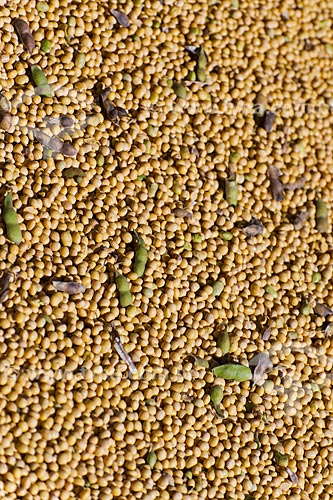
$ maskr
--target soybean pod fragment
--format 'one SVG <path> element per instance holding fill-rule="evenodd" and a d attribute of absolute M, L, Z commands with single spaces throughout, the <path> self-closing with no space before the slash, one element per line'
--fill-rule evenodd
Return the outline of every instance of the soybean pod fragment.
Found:
<path fill-rule="evenodd" d="M 22 236 L 18 221 L 17 215 L 12 202 L 12 194 L 10 191 L 6 196 L 4 200 L 3 211 L 3 219 L 6 227 L 6 231 L 8 239 L 14 243 L 19 244 L 22 240 Z"/>
<path fill-rule="evenodd" d="M 29 26 L 25 20 L 21 19 L 16 19 L 13 24 L 17 32 L 19 38 L 23 45 L 25 50 L 30 53 L 31 55 L 35 47 L 35 41 L 31 33 Z"/>
<path fill-rule="evenodd" d="M 319 198 L 316 203 L 316 227 L 319 232 L 324 233 L 328 232 L 328 211 L 326 203 L 320 198 Z"/>
<path fill-rule="evenodd" d="M 144 273 L 148 257 L 148 254 L 144 241 L 140 235 L 135 231 L 134 230 L 134 234 L 136 241 L 136 248 L 134 262 L 133 270 L 134 270 L 138 277 L 142 277 Z"/>
<path fill-rule="evenodd" d="M 52 97 L 52 92 L 47 80 L 46 76 L 39 66 L 35 65 L 31 65 L 31 71 L 34 83 L 35 83 L 36 87 L 35 89 L 37 94 L 43 96 L 48 97 Z"/>
<path fill-rule="evenodd" d="M 237 206 L 238 200 L 238 186 L 237 179 L 236 175 L 234 175 L 225 180 L 225 194 L 227 202 L 232 206 Z"/>
<path fill-rule="evenodd" d="M 121 307 L 127 307 L 132 304 L 132 297 L 127 279 L 125 276 L 117 272 L 115 274 L 115 281 L 116 285 L 119 295 L 119 300 Z"/>

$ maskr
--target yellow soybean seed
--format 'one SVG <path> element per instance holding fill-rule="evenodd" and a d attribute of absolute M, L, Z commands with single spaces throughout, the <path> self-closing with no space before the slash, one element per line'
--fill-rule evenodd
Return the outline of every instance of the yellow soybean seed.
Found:
<path fill-rule="evenodd" d="M 82 69 L 85 65 L 86 59 L 86 55 L 84 53 L 78 52 L 75 58 L 75 66 L 80 69 Z"/>
<path fill-rule="evenodd" d="M 14 243 L 19 244 L 22 240 L 22 236 L 18 221 L 17 215 L 15 210 L 13 207 L 12 198 L 12 194 L 10 191 L 6 196 L 4 200 L 3 213 L 3 219 L 6 227 L 6 231 L 8 239 Z"/>
<path fill-rule="evenodd" d="M 116 271 L 115 277 L 115 281 L 119 295 L 119 301 L 121 306 L 123 307 L 127 307 L 131 305 L 132 303 L 132 297 L 127 279 L 125 276 L 117 272 Z"/>

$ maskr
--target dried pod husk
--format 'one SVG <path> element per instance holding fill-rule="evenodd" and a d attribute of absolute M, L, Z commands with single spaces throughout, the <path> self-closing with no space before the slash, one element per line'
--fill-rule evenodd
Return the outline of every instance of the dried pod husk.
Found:
<path fill-rule="evenodd" d="M 278 168 L 274 166 L 270 166 L 269 169 L 269 173 L 271 188 L 273 198 L 277 201 L 282 201 L 284 198 L 284 191 L 282 182 L 280 180 L 281 173 L 279 169 Z"/>
<path fill-rule="evenodd" d="M 15 277 L 14 273 L 7 271 L 6 270 L 0 280 L 0 304 L 6 301 L 8 297 L 9 293 L 9 285 L 13 280 L 14 282 Z"/>
<path fill-rule="evenodd" d="M 314 308 L 314 312 L 319 316 L 325 317 L 333 314 L 333 310 L 324 304 L 318 303 L 317 302 Z"/>
<path fill-rule="evenodd" d="M 271 132 L 274 124 L 275 118 L 275 113 L 271 111 L 267 110 L 265 110 L 264 115 L 262 119 L 262 128 L 264 128 L 267 132 Z"/>
<path fill-rule="evenodd" d="M 176 217 L 183 218 L 187 218 L 192 219 L 193 217 L 193 213 L 190 211 L 179 207 L 174 210 L 174 214 Z"/>
<path fill-rule="evenodd" d="M 26 51 L 30 53 L 31 55 L 36 45 L 35 41 L 30 30 L 29 26 L 25 20 L 21 19 L 15 19 L 13 23 L 20 40 L 24 47 Z"/>
<path fill-rule="evenodd" d="M 242 226 L 242 232 L 247 236 L 256 236 L 262 234 L 264 230 L 264 227 L 260 220 L 256 219 L 257 218 L 252 218 L 251 222 L 246 224 Z"/>
<path fill-rule="evenodd" d="M 111 9 L 111 13 L 115 18 L 120 25 L 124 27 L 129 27 L 130 23 L 128 16 L 123 12 L 115 9 Z"/>
<path fill-rule="evenodd" d="M 293 220 L 293 223 L 295 230 L 299 230 L 303 228 L 304 225 L 309 218 L 310 214 L 308 211 L 302 211 L 298 213 Z"/>
<path fill-rule="evenodd" d="M 41 130 L 37 128 L 31 129 L 31 130 L 35 138 L 43 145 L 49 149 L 63 154 L 65 156 L 76 156 L 77 150 L 71 144 L 65 143 L 60 140 L 56 137 L 51 137 L 46 134 Z"/>
<path fill-rule="evenodd" d="M 4 95 L 0 91 L 0 111 L 5 111 L 9 112 L 11 111 L 11 107 L 10 103 Z"/>
<path fill-rule="evenodd" d="M 55 280 L 51 282 L 53 286 L 54 286 L 57 291 L 68 293 L 70 295 L 76 294 L 83 293 L 86 291 L 86 287 L 83 285 L 79 283 L 75 282 L 71 282 L 59 281 Z"/>
<path fill-rule="evenodd" d="M 304 187 L 305 183 L 305 178 L 301 177 L 294 182 L 292 183 L 287 183 L 283 185 L 284 189 L 287 190 L 294 191 L 298 189 L 302 189 Z"/>
<path fill-rule="evenodd" d="M 265 381 L 264 375 L 266 371 L 271 370 L 273 367 L 272 361 L 270 360 L 269 353 L 265 352 L 261 352 L 254 356 L 249 362 L 249 367 L 254 367 L 253 376 L 253 383 L 257 385 L 262 385 Z"/>

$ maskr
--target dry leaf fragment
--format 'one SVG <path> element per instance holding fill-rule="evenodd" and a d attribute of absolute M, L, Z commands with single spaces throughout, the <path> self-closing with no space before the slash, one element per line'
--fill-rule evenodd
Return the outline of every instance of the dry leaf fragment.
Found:
<path fill-rule="evenodd" d="M 130 23 L 128 16 L 123 12 L 115 9 L 111 9 L 111 13 L 115 18 L 120 25 L 124 27 L 129 27 Z"/>
<path fill-rule="evenodd" d="M 265 381 L 263 377 L 265 372 L 272 369 L 273 365 L 271 361 L 267 352 L 262 352 L 254 356 L 249 362 L 249 367 L 255 367 L 254 370 L 252 379 L 255 385 L 262 385 Z"/>
<path fill-rule="evenodd" d="M 55 287 L 57 291 L 69 293 L 67 294 L 71 295 L 76 294 L 83 293 L 86 291 L 86 287 L 83 285 L 79 283 L 73 282 L 53 281 L 52 282 L 53 286 Z"/>

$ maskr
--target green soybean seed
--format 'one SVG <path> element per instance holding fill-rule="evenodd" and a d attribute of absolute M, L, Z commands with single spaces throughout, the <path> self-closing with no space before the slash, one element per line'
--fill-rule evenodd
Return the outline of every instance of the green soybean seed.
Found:
<path fill-rule="evenodd" d="M 215 376 L 223 378 L 227 380 L 233 380 L 241 382 L 251 380 L 252 376 L 252 373 L 250 368 L 246 366 L 235 364 L 226 364 L 214 368 L 212 371 Z"/>
<path fill-rule="evenodd" d="M 235 164 L 239 161 L 241 155 L 239 155 L 241 154 L 235 151 L 232 151 L 230 154 L 229 161 L 230 163 Z"/>
<path fill-rule="evenodd" d="M 230 338 L 226 328 L 217 339 L 217 345 L 221 350 L 223 355 L 227 354 L 230 350 Z"/>
<path fill-rule="evenodd" d="M 203 239 L 202 235 L 198 233 L 196 233 L 192 235 L 192 241 L 195 243 L 201 243 Z"/>
<path fill-rule="evenodd" d="M 43 2 L 37 2 L 36 7 L 39 12 L 47 12 L 49 9 L 49 5 L 47 3 Z"/>
<path fill-rule="evenodd" d="M 135 231 L 134 230 L 134 234 L 136 241 L 136 249 L 135 253 L 133 270 L 136 273 L 138 277 L 142 277 L 144 273 L 148 257 L 148 253 L 144 243 L 144 241 L 140 235 Z"/>
<path fill-rule="evenodd" d="M 217 281 L 212 285 L 213 291 L 213 296 L 217 296 L 216 297 L 220 296 L 225 286 L 225 282 L 223 281 Z"/>
<path fill-rule="evenodd" d="M 328 232 L 328 209 L 326 203 L 320 198 L 319 198 L 316 203 L 316 227 L 319 232 L 324 233 Z"/>
<path fill-rule="evenodd" d="M 238 200 L 238 191 L 239 193 L 237 179 L 236 175 L 234 175 L 225 180 L 225 192 L 226 200 L 230 206 L 237 206 Z"/>
<path fill-rule="evenodd" d="M 80 69 L 82 69 L 85 65 L 86 60 L 86 56 L 84 53 L 80 52 L 79 51 L 76 55 L 75 60 L 75 66 Z"/>
<path fill-rule="evenodd" d="M 35 65 L 31 65 L 31 71 L 34 82 L 36 86 L 35 90 L 38 95 L 49 97 L 52 97 L 52 94 L 51 89 L 48 83 L 46 76 L 39 66 Z"/>
<path fill-rule="evenodd" d="M 306 315 L 307 315 L 311 314 L 312 310 L 309 304 L 308 303 L 304 303 L 303 305 L 302 303 L 300 310 L 301 314 Z"/>
<path fill-rule="evenodd" d="M 131 305 L 132 303 L 132 296 L 130 291 L 128 282 L 125 276 L 117 272 L 115 274 L 115 281 L 116 285 L 119 295 L 119 300 L 121 307 L 127 307 Z"/>
<path fill-rule="evenodd" d="M 97 166 L 101 167 L 104 165 L 105 159 L 104 161 L 104 156 L 100 154 L 99 154 L 96 159 Z"/>
<path fill-rule="evenodd" d="M 192 248 L 190 243 L 189 242 L 185 242 L 183 247 L 185 251 L 191 251 Z"/>
<path fill-rule="evenodd" d="M 286 467 L 288 464 L 288 456 L 277 451 L 274 452 L 274 457 L 277 464 L 278 465 L 282 467 Z"/>
<path fill-rule="evenodd" d="M 265 287 L 265 291 L 268 295 L 269 293 L 274 299 L 278 298 L 278 294 L 274 287 L 270 285 L 268 285 Z"/>
<path fill-rule="evenodd" d="M 157 183 L 151 183 L 148 188 L 148 196 L 151 198 L 153 198 L 156 194 L 158 190 L 159 187 Z"/>
<path fill-rule="evenodd" d="M 22 236 L 18 221 L 17 215 L 15 210 L 13 207 L 12 198 L 12 194 L 10 191 L 6 196 L 4 200 L 3 211 L 3 218 L 5 225 L 8 239 L 14 243 L 19 244 L 22 240 Z"/>
<path fill-rule="evenodd" d="M 197 480 L 195 484 L 195 491 L 199 493 L 203 488 L 204 487 L 203 483 L 199 480 Z"/>
<path fill-rule="evenodd" d="M 152 297 L 154 293 L 152 289 L 147 287 L 146 287 L 142 289 L 142 293 L 146 298 L 150 298 Z"/>
<path fill-rule="evenodd" d="M 151 137 L 156 137 L 158 133 L 158 129 L 157 127 L 150 124 L 149 124 L 147 128 L 147 134 Z"/>
<path fill-rule="evenodd" d="M 185 85 L 181 83 L 175 82 L 172 87 L 177 97 L 181 98 L 186 99 L 187 93 L 186 87 Z"/>
<path fill-rule="evenodd" d="M 126 313 L 128 317 L 133 318 L 137 315 L 138 311 L 138 309 L 133 305 L 131 305 L 127 307 Z"/>
<path fill-rule="evenodd" d="M 193 473 L 189 470 L 187 470 L 186 472 L 185 470 L 184 477 L 188 479 L 192 479 L 193 475 Z"/>
<path fill-rule="evenodd" d="M 233 237 L 232 233 L 228 231 L 224 231 L 220 232 L 220 237 L 225 241 L 231 241 Z"/>
<path fill-rule="evenodd" d="M 312 278 L 312 282 L 315 284 L 319 283 L 321 280 L 321 273 L 317 272 L 314 272 Z"/>
<path fill-rule="evenodd" d="M 151 142 L 147 139 L 146 138 L 143 142 L 145 149 L 145 153 L 148 154 L 150 153 L 151 149 Z"/>
<path fill-rule="evenodd" d="M 234 10 L 238 10 L 239 8 L 239 0 L 231 0 L 231 9 Z"/>
<path fill-rule="evenodd" d="M 45 53 L 49 53 L 51 49 L 51 42 L 47 39 L 43 39 L 41 43 L 41 50 Z"/>
<path fill-rule="evenodd" d="M 147 455 L 147 464 L 152 468 L 154 467 L 157 461 L 157 456 L 153 449 Z"/>
<path fill-rule="evenodd" d="M 223 398 L 223 390 L 221 386 L 217 385 L 216 385 L 212 387 L 210 393 L 210 397 L 211 401 L 215 407 L 218 407 L 220 405 Z"/>

